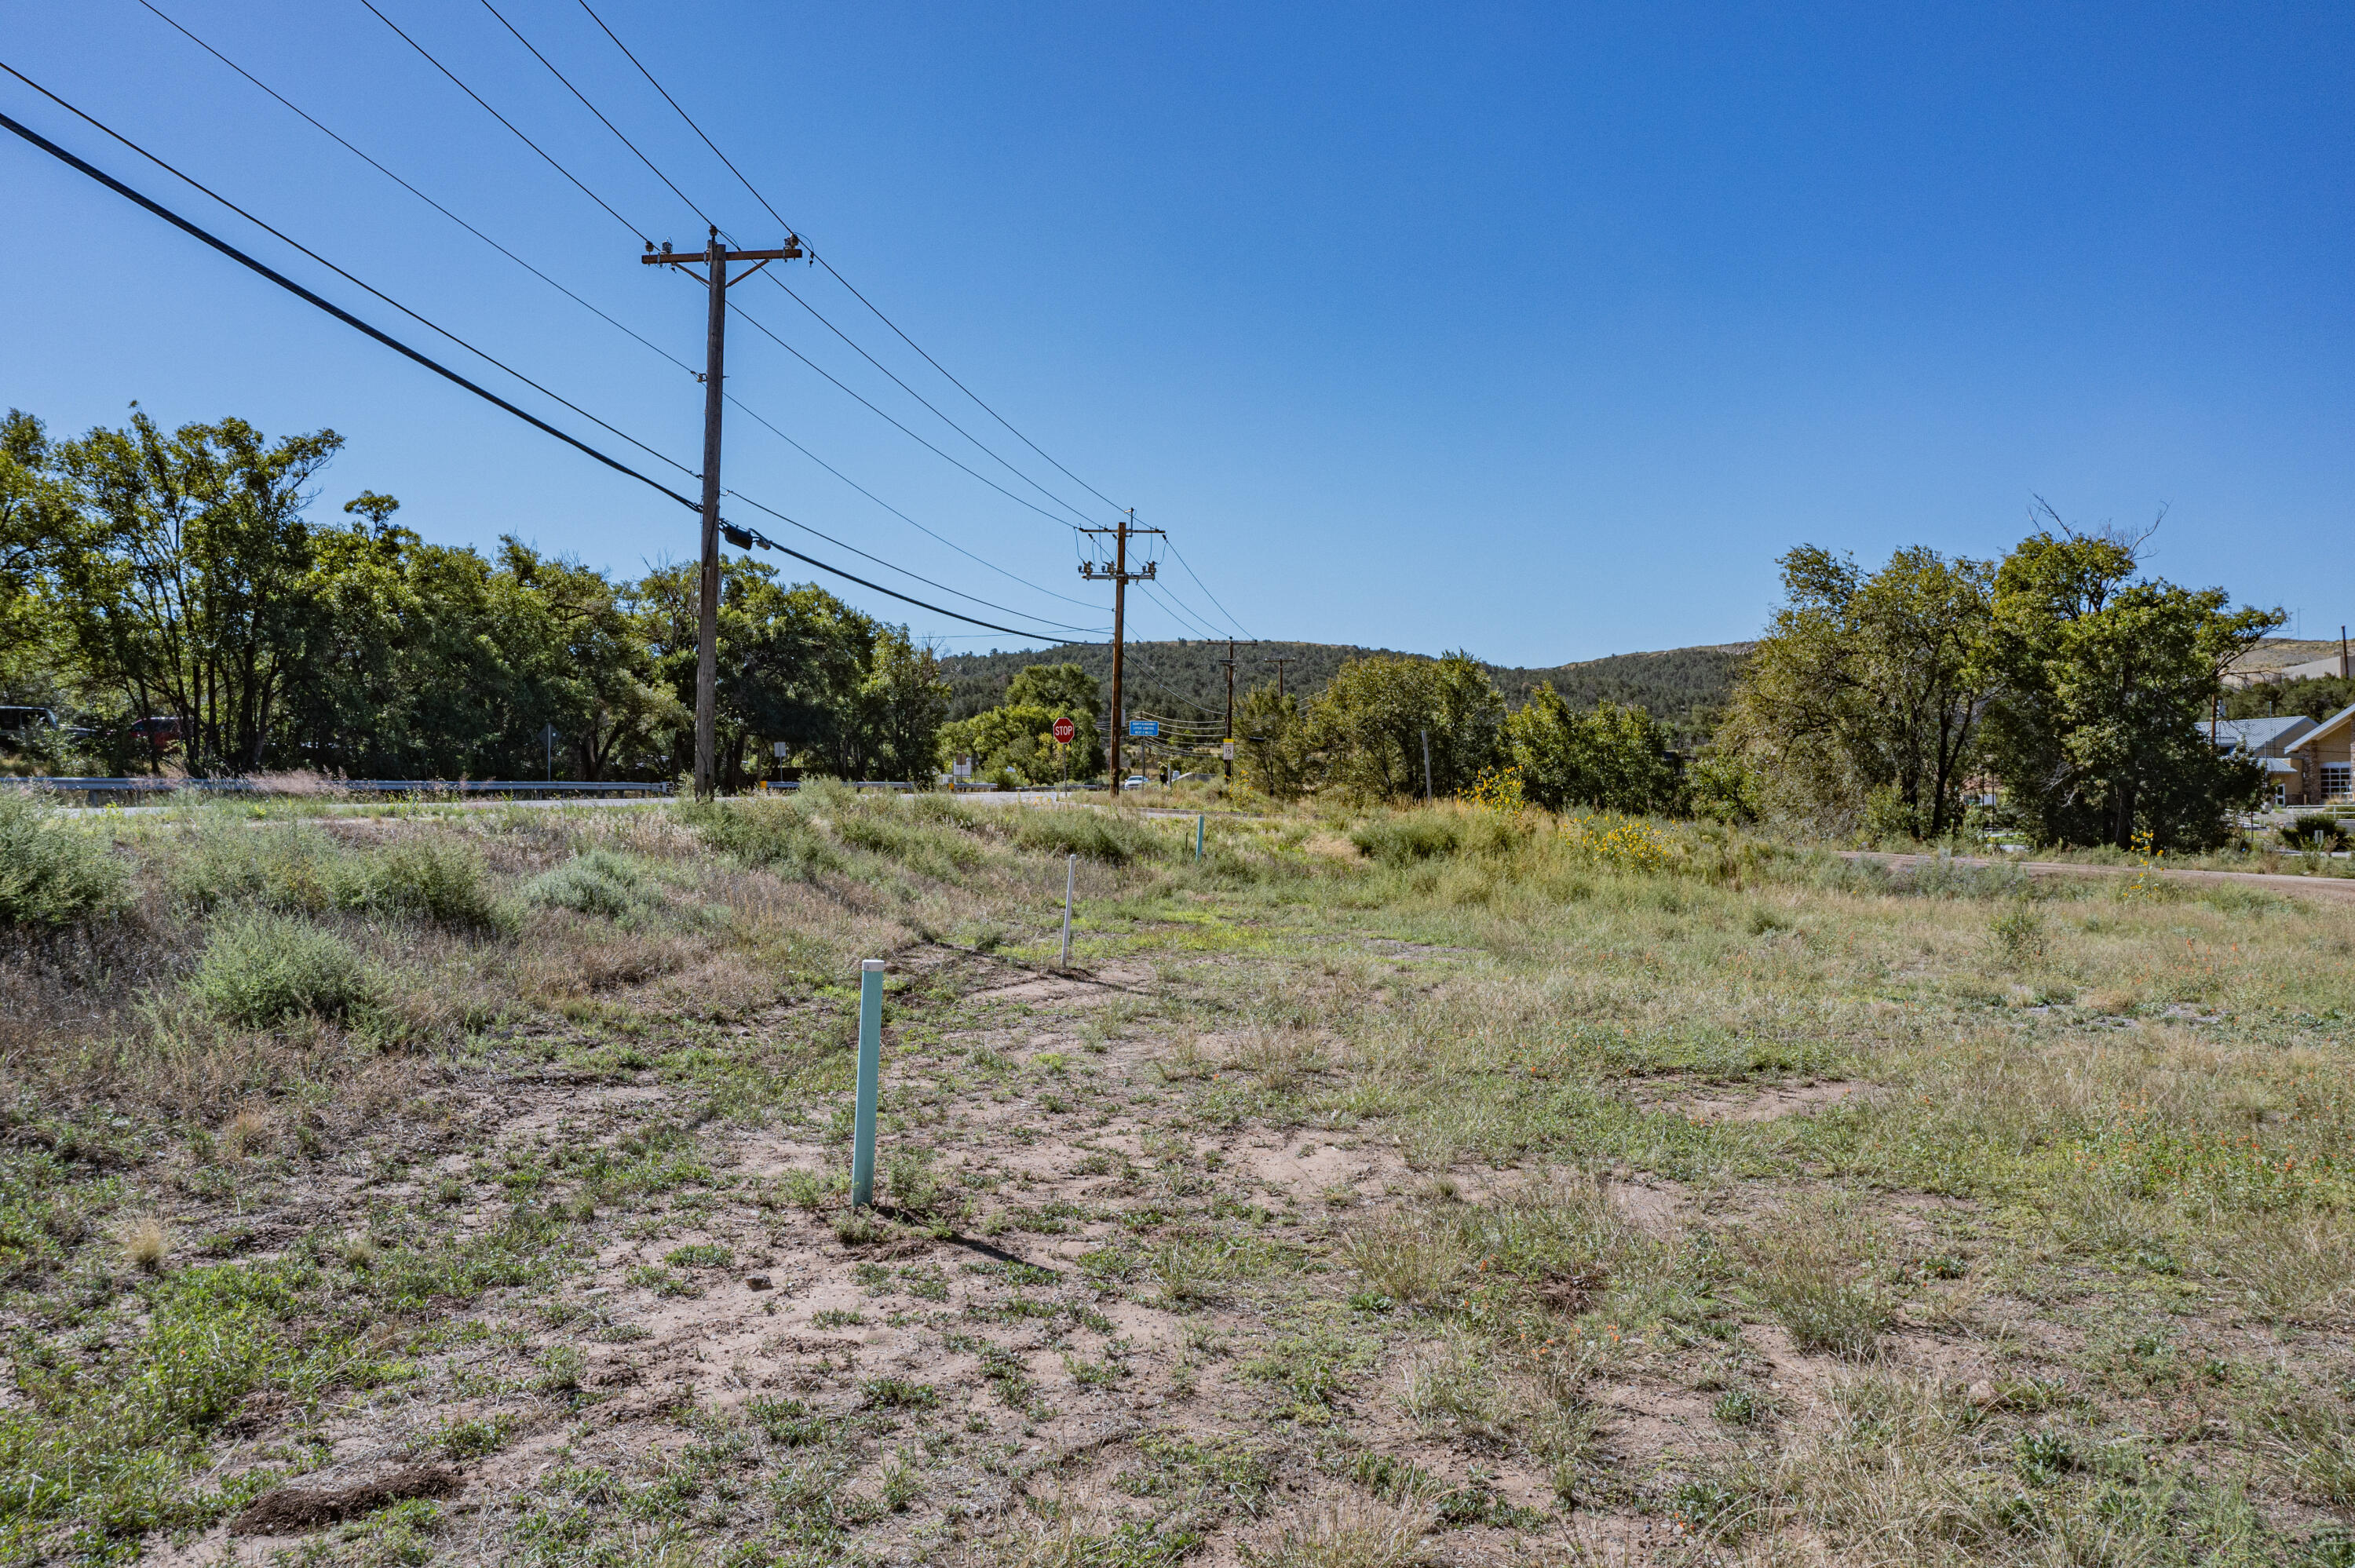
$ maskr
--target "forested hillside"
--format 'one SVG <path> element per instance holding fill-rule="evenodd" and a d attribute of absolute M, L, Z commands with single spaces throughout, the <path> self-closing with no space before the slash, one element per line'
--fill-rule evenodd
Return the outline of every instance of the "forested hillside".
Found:
<path fill-rule="evenodd" d="M 1642 706 L 1669 727 L 1682 745 L 1697 743 L 1731 690 L 1735 669 L 1752 644 L 1733 643 L 1629 654 L 1545 668 L 1486 666 L 1513 707 L 1520 705 L 1531 686 L 1550 682 L 1575 709 L 1605 702 Z M 1130 710 L 1159 714 L 1222 713 L 1227 643 L 1193 641 L 1129 643 L 1124 673 Z M 998 705 L 1013 677 L 1029 663 L 1076 662 L 1108 691 L 1111 662 L 1109 643 L 1051 650 L 944 656 L 941 669 L 953 686 L 952 717 L 964 718 Z M 1391 651 L 1337 644 L 1265 641 L 1236 644 L 1236 697 L 1277 679 L 1277 660 L 1283 659 L 1284 689 L 1305 697 L 1323 691 L 1347 660 Z"/>

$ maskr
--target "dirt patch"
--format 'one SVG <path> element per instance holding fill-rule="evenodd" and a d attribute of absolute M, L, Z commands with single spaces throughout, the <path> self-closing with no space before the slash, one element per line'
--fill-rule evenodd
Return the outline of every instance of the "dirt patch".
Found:
<path fill-rule="evenodd" d="M 464 1482 L 456 1470 L 441 1465 L 410 1465 L 371 1480 L 328 1490 L 285 1486 L 262 1494 L 232 1519 L 230 1529 L 239 1533 L 252 1535 L 291 1535 L 361 1516 L 396 1502 L 412 1499 L 447 1497 L 460 1490 Z"/>
<path fill-rule="evenodd" d="M 1716 1097 L 1686 1101 L 1681 1108 L 1695 1121 L 1702 1124 L 1765 1122 L 1796 1115 L 1811 1115 L 1866 1093 L 1878 1086 L 1852 1079 L 1774 1086 L 1758 1095 L 1742 1099 Z"/>

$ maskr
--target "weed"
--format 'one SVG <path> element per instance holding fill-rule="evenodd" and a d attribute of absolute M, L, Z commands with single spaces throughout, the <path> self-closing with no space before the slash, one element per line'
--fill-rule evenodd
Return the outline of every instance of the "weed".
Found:
<path fill-rule="evenodd" d="M 488 1456 L 505 1446 L 513 1430 L 513 1418 L 501 1415 L 490 1417 L 448 1419 L 413 1446 L 417 1451 L 439 1454 L 445 1458 L 462 1462 Z"/>
<path fill-rule="evenodd" d="M 939 1404 L 938 1391 L 932 1386 L 891 1377 L 880 1377 L 868 1380 L 862 1384 L 862 1402 L 867 1408 L 899 1410 L 930 1410 Z"/>
<path fill-rule="evenodd" d="M 1425 1540 L 1437 1520 L 1433 1506 L 1418 1498 L 1390 1501 L 1356 1492 L 1308 1506 L 1295 1523 L 1284 1530 L 1263 1560 L 1272 1568 L 1405 1568 L 1426 1560 Z"/>
<path fill-rule="evenodd" d="M 76 825 L 32 792 L 18 789 L 0 789 L 0 927 L 57 928 L 115 917 L 129 908 L 128 870 L 101 837 Z"/>
<path fill-rule="evenodd" d="M 342 1019 L 366 1005 L 372 995 L 362 960 L 350 945 L 331 932 L 283 916 L 259 912 L 222 918 L 216 925 L 189 985 L 191 992 L 210 1013 L 229 1023 L 266 1029 L 303 1015 Z"/>
<path fill-rule="evenodd" d="M 526 902 L 541 906 L 561 908 L 617 920 L 637 912 L 657 895 L 655 885 L 645 872 L 626 856 L 598 848 L 578 855 L 527 882 L 520 892 Z"/>
<path fill-rule="evenodd" d="M 1736 1238 L 1735 1245 L 1743 1259 L 1745 1285 L 1758 1304 L 1783 1324 L 1801 1351 L 1859 1359 L 1871 1355 L 1894 1316 L 1894 1302 L 1868 1263 L 1860 1260 L 1846 1243 L 1856 1234 L 1854 1224 L 1825 1212 L 1800 1207 L 1786 1211 L 1771 1222 Z"/>
<path fill-rule="evenodd" d="M 2045 954 L 2047 943 L 2044 917 L 2032 905 L 2023 900 L 2011 905 L 1989 922 L 1989 936 L 1996 959 L 2006 967 L 2019 969 L 2040 962 Z"/>
<path fill-rule="evenodd" d="M 862 1311 L 855 1309 L 824 1308 L 815 1313 L 812 1319 L 814 1326 L 822 1329 L 833 1329 L 864 1327 L 868 1321 Z"/>
<path fill-rule="evenodd" d="M 664 1255 L 663 1262 L 674 1267 L 727 1268 L 733 1264 L 733 1252 L 726 1246 L 714 1244 L 693 1244 L 674 1248 Z"/>
<path fill-rule="evenodd" d="M 161 1272 L 174 1250 L 176 1242 L 173 1231 L 155 1216 L 139 1217 L 123 1223 L 119 1234 L 119 1243 L 124 1261 L 136 1269 L 151 1274 Z"/>

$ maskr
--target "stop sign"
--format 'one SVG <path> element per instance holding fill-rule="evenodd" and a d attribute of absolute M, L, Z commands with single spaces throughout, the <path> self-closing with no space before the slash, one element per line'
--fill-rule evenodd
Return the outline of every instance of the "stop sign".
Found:
<path fill-rule="evenodd" d="M 1057 742 L 1066 744 L 1072 742 L 1076 735 L 1076 726 L 1071 718 L 1065 716 L 1055 718 L 1050 731 Z"/>

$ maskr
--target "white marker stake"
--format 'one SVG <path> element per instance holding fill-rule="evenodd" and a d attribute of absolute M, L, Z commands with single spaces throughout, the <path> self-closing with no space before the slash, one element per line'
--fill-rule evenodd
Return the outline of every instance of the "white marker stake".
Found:
<path fill-rule="evenodd" d="M 1062 929 L 1060 968 L 1068 969 L 1071 964 L 1072 908 L 1076 870 L 1076 853 L 1067 856 L 1067 891 Z"/>
<path fill-rule="evenodd" d="M 872 1199 L 877 1106 L 879 1097 L 881 996 L 885 959 L 862 959 L 851 1200 L 854 1209 L 870 1205 Z"/>

